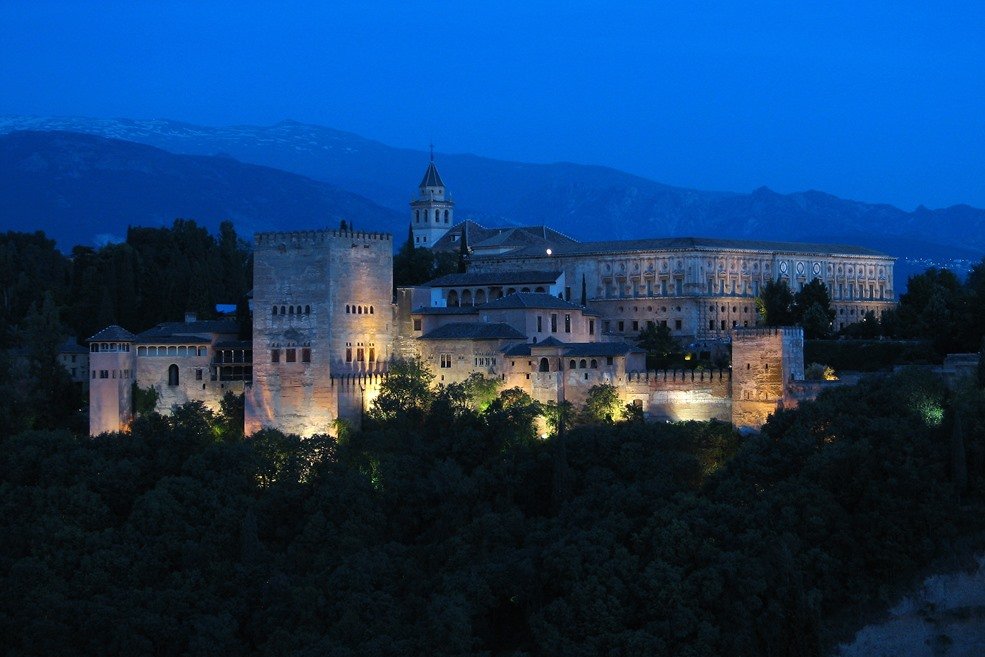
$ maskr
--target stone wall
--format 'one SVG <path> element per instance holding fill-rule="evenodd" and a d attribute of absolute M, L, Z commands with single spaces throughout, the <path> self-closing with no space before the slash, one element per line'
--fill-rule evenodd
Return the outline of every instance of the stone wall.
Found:
<path fill-rule="evenodd" d="M 803 345 L 803 330 L 798 327 L 768 327 L 734 330 L 732 336 L 733 408 L 732 423 L 739 428 L 757 429 L 764 424 L 769 415 L 785 405 L 794 405 L 795 401 L 787 390 L 788 382 L 804 380 Z"/>

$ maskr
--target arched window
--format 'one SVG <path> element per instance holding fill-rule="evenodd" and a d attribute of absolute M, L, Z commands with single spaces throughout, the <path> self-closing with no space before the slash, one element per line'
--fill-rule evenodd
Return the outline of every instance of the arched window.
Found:
<path fill-rule="evenodd" d="M 467 289 L 462 291 L 461 298 L 461 304 L 464 306 L 468 305 L 472 305 L 472 294 L 470 290 Z"/>
<path fill-rule="evenodd" d="M 521 289 L 522 294 L 523 293 L 529 293 L 531 288 L 525 287 Z"/>
<path fill-rule="evenodd" d="M 446 224 L 449 223 L 449 211 L 446 209 L 444 212 L 444 221 Z"/>
<path fill-rule="evenodd" d="M 289 307 L 289 313 L 290 315 L 294 315 L 295 314 L 295 310 L 293 306 Z"/>
<path fill-rule="evenodd" d="M 486 294 L 484 289 L 478 289 L 475 294 L 474 301 L 476 305 L 482 304 L 486 302 Z"/>
<path fill-rule="evenodd" d="M 537 293 L 545 293 L 545 288 L 541 286 L 537 286 L 534 291 Z"/>
<path fill-rule="evenodd" d="M 596 369 L 598 368 L 598 364 L 596 359 L 591 359 L 590 364 L 590 368 L 592 369 Z"/>
<path fill-rule="evenodd" d="M 302 314 L 302 308 L 301 306 L 297 306 L 296 313 L 297 314 L 299 315 Z"/>
<path fill-rule="evenodd" d="M 310 305 L 306 305 L 305 308 L 305 313 L 306 315 L 310 315 L 311 311 Z"/>
<path fill-rule="evenodd" d="M 420 212 L 419 210 L 415 210 L 415 222 L 418 223 L 419 223 L 420 219 Z"/>
<path fill-rule="evenodd" d="M 346 314 L 350 314 L 351 309 L 349 304 L 346 304 L 345 307 L 345 312 Z"/>
<path fill-rule="evenodd" d="M 280 313 L 281 315 L 285 315 L 286 313 L 286 307 L 282 305 L 280 308 Z"/>
<path fill-rule="evenodd" d="M 168 386 L 179 386 L 179 370 L 177 364 L 171 364 L 168 369 Z"/>
<path fill-rule="evenodd" d="M 357 309 L 357 314 L 362 314 L 363 310 L 363 308 L 362 306 L 358 306 Z"/>
<path fill-rule="evenodd" d="M 277 308 L 278 307 L 274 306 L 272 308 L 272 315 L 275 316 L 277 315 Z"/>
<path fill-rule="evenodd" d="M 581 369 L 585 369 L 587 365 L 586 361 L 585 359 L 581 359 L 579 363 L 579 368 Z"/>
<path fill-rule="evenodd" d="M 569 369 L 576 369 L 576 361 L 572 359 L 569 363 Z"/>
<path fill-rule="evenodd" d="M 370 315 L 371 314 L 375 314 L 374 310 L 374 306 L 371 305 L 369 308 Z"/>
<path fill-rule="evenodd" d="M 548 358 L 544 357 L 540 359 L 539 368 L 539 372 L 549 372 L 549 363 Z"/>
<path fill-rule="evenodd" d="M 453 307 L 459 305 L 458 294 L 456 290 L 452 290 L 448 292 L 447 299 L 447 303 L 448 307 Z"/>

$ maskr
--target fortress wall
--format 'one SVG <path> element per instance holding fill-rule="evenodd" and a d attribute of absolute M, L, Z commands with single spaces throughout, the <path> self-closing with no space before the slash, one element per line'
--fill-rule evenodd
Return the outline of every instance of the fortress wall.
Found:
<path fill-rule="evenodd" d="M 787 395 L 787 384 L 792 380 L 802 380 L 804 376 L 803 349 L 803 330 L 798 327 L 767 327 L 751 329 L 741 329 L 733 331 L 733 407 L 732 422 L 736 427 L 757 429 L 763 425 L 770 414 L 794 401 Z"/>

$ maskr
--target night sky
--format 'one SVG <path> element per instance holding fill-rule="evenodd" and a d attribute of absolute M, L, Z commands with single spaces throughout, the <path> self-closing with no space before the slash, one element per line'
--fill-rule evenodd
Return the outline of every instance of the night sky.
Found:
<path fill-rule="evenodd" d="M 906 209 L 966 203 L 985 207 L 985 2 L 685 2 L 651 3 L 499 1 L 479 6 L 469 2 L 324 3 L 66 2 L 0 0 L 0 114 L 149 118 L 167 118 L 208 125 L 269 124 L 288 118 L 354 132 L 393 145 L 424 150 L 432 139 L 438 150 L 533 162 L 567 161 L 608 165 L 672 185 L 747 192 L 764 184 L 782 193 L 815 188 L 848 198 L 894 204 Z"/>

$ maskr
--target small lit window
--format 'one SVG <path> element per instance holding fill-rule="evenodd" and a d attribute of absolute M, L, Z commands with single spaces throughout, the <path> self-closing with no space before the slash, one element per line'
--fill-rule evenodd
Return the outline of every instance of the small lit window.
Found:
<path fill-rule="evenodd" d="M 296 362 L 296 349 L 290 348 L 285 350 L 286 352 L 286 362 L 291 363 Z"/>

